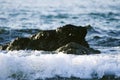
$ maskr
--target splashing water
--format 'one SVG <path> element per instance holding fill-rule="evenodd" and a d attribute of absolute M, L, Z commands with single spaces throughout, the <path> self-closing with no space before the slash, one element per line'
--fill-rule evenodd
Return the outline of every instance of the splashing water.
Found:
<path fill-rule="evenodd" d="M 0 65 L 1 65 L 0 69 L 1 73 L 0 74 L 0 78 L 1 80 L 14 79 L 14 78 L 17 79 L 20 77 L 21 78 L 20 80 L 26 79 L 29 80 L 41 79 L 50 78 L 58 76 L 65 77 L 70 77 L 72 76 L 84 79 L 89 78 L 87 79 L 98 78 L 102 78 L 104 75 L 109 74 L 115 75 L 116 77 L 120 77 L 120 54 L 112 55 L 114 54 L 107 54 L 89 55 L 85 55 L 79 56 L 73 55 L 69 55 L 61 53 L 55 54 L 51 54 L 51 52 L 48 53 L 50 54 L 43 54 L 43 51 L 8 51 L 10 52 L 6 52 L 6 54 L 3 54 L 3 52 L 0 53 Z"/>
<path fill-rule="evenodd" d="M 72 0 L 74 1 L 66 0 L 18 0 L 0 0 L 0 44 L 4 44 L 9 42 L 17 37 L 28 37 L 38 32 L 42 29 L 44 30 L 55 29 L 66 24 L 83 25 L 87 25 L 89 24 L 93 26 L 88 30 L 88 35 L 87 33 L 86 39 L 90 45 L 92 47 L 101 51 L 101 54 L 95 55 L 69 55 L 60 53 L 56 54 L 50 54 L 53 52 L 37 51 L 0 51 L 0 80 L 30 80 L 50 78 L 59 76 L 62 77 L 76 77 L 86 79 L 86 78 L 90 79 L 97 78 L 97 79 L 101 78 L 105 75 L 109 74 L 111 75 L 115 75 L 115 77 L 120 77 L 120 34 L 120 0 L 104 0 L 106 1 L 100 0 Z"/>

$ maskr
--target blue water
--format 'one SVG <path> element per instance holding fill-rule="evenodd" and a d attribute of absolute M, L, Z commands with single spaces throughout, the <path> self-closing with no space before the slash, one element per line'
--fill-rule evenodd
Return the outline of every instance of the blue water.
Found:
<path fill-rule="evenodd" d="M 62 58 L 58 55 L 54 55 L 50 54 L 46 55 L 42 54 L 48 52 L 34 51 L 0 51 L 0 66 L 3 65 L 4 69 L 0 68 L 0 79 L 4 80 L 8 79 L 9 80 L 15 80 L 11 78 L 9 79 L 8 77 L 20 71 L 21 72 L 25 74 L 28 74 L 27 78 L 28 80 L 28 76 L 33 80 L 36 78 L 40 78 L 53 77 L 56 75 L 64 77 L 68 77 L 73 76 L 78 77 L 89 78 L 93 78 L 90 76 L 94 70 L 97 73 L 99 78 L 103 76 L 106 72 L 109 72 L 114 74 L 118 77 L 120 77 L 120 24 L 120 0 L 70 0 L 21 0 L 0 0 L 0 44 L 4 44 L 9 42 L 16 38 L 17 37 L 28 37 L 42 30 L 56 29 L 58 27 L 62 26 L 66 24 L 71 24 L 85 26 L 85 25 L 89 25 L 93 26 L 89 28 L 88 33 L 86 37 L 86 39 L 91 47 L 95 49 L 97 49 L 101 51 L 100 55 L 87 56 L 89 60 L 86 60 L 86 57 L 86 56 L 76 56 L 73 58 L 72 56 L 74 55 L 62 55 Z M 33 62 L 32 67 L 28 68 L 28 66 L 24 68 L 19 68 L 14 69 L 18 64 L 23 66 L 27 65 L 27 61 L 30 59 Z M 44 66 L 51 66 L 53 63 L 57 65 L 52 67 L 47 71 L 50 73 L 46 73 L 48 72 L 43 70 L 46 68 L 44 68 L 39 65 L 37 65 L 37 63 L 41 64 Z M 98 62 L 95 62 L 95 65 L 91 67 L 89 71 L 89 67 L 86 67 L 84 70 L 83 67 L 86 66 L 90 66 L 92 64 L 83 64 L 84 60 L 86 63 L 93 62 L 97 59 L 95 58 L 98 58 Z M 62 59 L 69 60 L 63 64 L 68 68 L 62 69 L 62 66 L 60 66 L 61 62 Z M 85 59 L 77 59 L 83 61 L 81 62 L 77 62 L 78 65 L 75 66 L 74 59 L 75 57 L 75 62 L 77 58 L 77 57 L 81 57 L 85 58 Z M 47 60 L 45 59 L 49 57 L 48 62 L 40 62 L 42 59 L 42 61 Z M 40 69 L 42 69 L 45 75 L 41 75 Z M 101 73 L 101 69 L 97 68 L 97 66 L 102 67 L 103 71 Z M 27 69 L 31 71 L 29 72 L 24 72 L 24 69 Z M 76 70 L 80 71 L 83 69 L 83 72 L 78 72 L 79 73 L 78 75 Z M 52 60 L 50 59 L 55 57 L 58 56 L 60 57 L 58 57 Z M 55 70 L 55 72 L 51 74 L 52 70 L 51 69 Z M 26 64 L 22 59 L 24 56 Z M 110 69 L 111 65 L 113 68 L 112 72 Z M 60 61 L 59 65 L 56 61 Z M 33 78 L 33 74 L 37 76 Z M 44 58 L 44 59 L 39 57 L 43 56 Z M 58 70 L 55 68 L 59 66 Z M 102 58 L 101 56 L 107 56 Z M 69 57 L 69 59 L 66 59 L 66 57 Z M 29 66 L 31 62 L 28 62 Z M 86 76 L 85 73 L 89 73 Z M 103 63 L 105 60 L 106 64 Z M 64 74 L 66 73 L 64 72 L 70 72 L 68 73 Z M 69 68 L 70 66 L 70 69 L 66 69 Z M 2 70 L 3 73 L 1 73 Z M 17 80 L 17 78 L 14 79 Z M 9 65 L 12 64 L 14 65 Z"/>

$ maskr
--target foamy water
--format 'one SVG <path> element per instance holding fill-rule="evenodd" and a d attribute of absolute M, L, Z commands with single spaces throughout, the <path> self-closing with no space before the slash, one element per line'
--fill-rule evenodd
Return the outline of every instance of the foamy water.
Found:
<path fill-rule="evenodd" d="M 101 78 L 105 75 L 115 75 L 116 77 L 120 77 L 120 54 L 112 55 L 114 54 L 107 54 L 89 55 L 69 55 L 61 53 L 55 54 L 50 54 L 52 52 L 49 52 L 49 54 L 44 54 L 46 52 L 40 51 L 10 51 L 8 52 L 0 52 L 0 80 L 14 80 L 12 79 L 18 80 L 20 77 L 20 80 L 26 79 L 29 80 L 41 79 L 50 78 L 58 76 L 63 77 L 70 77 L 72 76 L 85 79 L 88 78 L 88 79 L 95 78 Z"/>
<path fill-rule="evenodd" d="M 50 78 L 58 76 L 62 77 L 66 77 L 70 78 L 71 76 L 86 79 L 86 78 L 90 79 L 97 78 L 97 79 L 101 78 L 105 75 L 115 75 L 116 77 L 120 77 L 120 22 L 120 0 L 0 0 L 0 44 L 4 44 L 9 42 L 16 38 L 17 37 L 28 37 L 40 31 L 41 29 L 46 30 L 51 29 L 55 29 L 66 24 L 82 25 L 82 26 L 90 24 L 92 26 L 88 31 L 88 35 L 87 33 L 86 39 L 92 48 L 97 49 L 101 51 L 101 54 L 93 55 L 69 55 L 60 53 L 52 54 L 54 52 L 34 51 L 25 51 L 27 50 L 19 51 L 0 51 L 0 80 L 30 80 Z"/>

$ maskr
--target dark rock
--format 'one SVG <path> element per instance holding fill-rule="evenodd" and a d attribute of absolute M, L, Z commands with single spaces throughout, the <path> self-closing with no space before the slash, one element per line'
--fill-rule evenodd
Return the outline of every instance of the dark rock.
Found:
<path fill-rule="evenodd" d="M 105 75 L 99 80 L 120 80 L 120 77 L 116 77 L 115 75 Z"/>
<path fill-rule="evenodd" d="M 72 77 L 64 77 L 56 76 L 52 78 L 46 78 L 45 80 L 89 80 L 87 79 L 83 79 L 75 77 L 70 76 Z M 38 80 L 42 80 L 44 79 L 35 79 Z"/>
<path fill-rule="evenodd" d="M 56 29 L 56 33 L 57 33 L 59 39 L 58 42 L 60 46 L 62 46 L 70 42 L 75 42 L 81 44 L 82 46 L 89 47 L 88 43 L 86 42 L 85 37 L 87 33 L 87 28 L 86 27 L 88 26 L 84 27 L 71 25 L 69 24 L 70 25 L 66 25 L 62 27 Z"/>
<path fill-rule="evenodd" d="M 61 52 L 69 54 L 83 55 L 86 54 L 94 54 L 92 53 L 96 54 L 99 54 L 100 52 L 91 48 L 88 48 L 80 45 L 80 44 L 73 42 L 71 42 L 57 49 L 58 52 Z"/>
<path fill-rule="evenodd" d="M 17 38 L 9 44 L 6 49 L 7 50 L 23 50 L 27 49 L 28 45 L 28 44 L 30 41 L 30 39 L 28 38 Z"/>
<path fill-rule="evenodd" d="M 1 50 L 26 50 L 24 49 L 29 50 L 27 49 L 34 50 L 38 50 L 53 51 L 57 50 L 58 51 L 63 51 L 69 54 L 69 53 L 71 54 L 75 52 L 75 54 L 88 54 L 92 49 L 90 50 L 89 46 L 86 40 L 85 41 L 85 37 L 87 33 L 87 27 L 91 26 L 85 26 L 85 27 L 70 25 L 71 24 L 67 25 L 66 25 L 62 27 L 60 27 L 55 30 L 45 30 L 38 32 L 40 33 L 35 34 L 28 38 L 17 38 L 13 41 L 11 42 L 7 45 L 3 45 L 1 48 Z"/>
<path fill-rule="evenodd" d="M 56 50 L 59 46 L 58 47 L 57 42 L 58 40 L 57 35 L 55 30 L 45 30 L 43 31 L 42 31 L 34 35 L 30 38 L 31 40 L 29 44 L 29 45 L 28 49 L 39 50 L 51 51 Z"/>
<path fill-rule="evenodd" d="M 7 48 L 9 44 L 4 44 L 6 45 L 0 46 L 0 50 L 6 50 L 6 48 Z"/>
<path fill-rule="evenodd" d="M 29 43 L 29 47 L 28 49 L 38 50 L 42 50 L 51 51 L 55 50 L 60 47 L 66 44 L 71 42 L 75 42 L 80 44 L 86 47 L 89 47 L 88 43 L 85 41 L 85 37 L 87 33 L 87 29 L 84 27 L 77 27 L 73 25 L 67 25 L 62 27 L 55 29 L 57 30 L 45 30 L 38 33 L 34 35 L 30 38 L 31 40 L 30 45 Z"/>

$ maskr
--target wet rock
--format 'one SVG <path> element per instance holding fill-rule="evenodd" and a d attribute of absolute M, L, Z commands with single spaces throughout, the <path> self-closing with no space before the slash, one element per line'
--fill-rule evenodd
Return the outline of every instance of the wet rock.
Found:
<path fill-rule="evenodd" d="M 27 49 L 34 50 L 38 50 L 51 51 L 55 51 L 55 50 L 59 51 L 63 51 L 69 54 L 69 53 L 72 54 L 72 53 L 79 54 L 87 54 L 91 51 L 87 42 L 85 39 L 85 37 L 87 33 L 87 27 L 88 27 L 91 25 L 83 27 L 81 26 L 76 26 L 69 24 L 67 25 L 66 25 L 62 27 L 60 27 L 55 30 L 43 30 L 39 32 L 38 33 L 31 36 L 32 37 L 24 38 L 17 38 L 13 41 L 11 42 L 7 45 L 3 45 L 1 48 L 1 50 L 26 50 L 24 49 L 29 50 Z"/>
<path fill-rule="evenodd" d="M 71 42 L 75 42 L 81 44 L 82 46 L 89 47 L 89 46 L 86 40 L 85 41 L 85 37 L 87 33 L 87 25 L 86 27 L 76 26 L 69 24 L 70 25 L 66 25 L 62 27 L 56 29 L 56 32 L 58 36 L 59 40 L 58 39 L 59 46 L 63 46 L 64 45 Z"/>
<path fill-rule="evenodd" d="M 31 40 L 30 45 L 29 43 L 29 47 L 28 49 L 38 50 L 42 50 L 51 51 L 55 50 L 60 47 L 68 43 L 72 42 L 76 42 L 86 47 L 89 47 L 88 43 L 85 41 L 85 37 L 87 33 L 87 29 L 84 27 L 79 27 L 72 25 L 65 25 L 65 26 L 58 28 L 55 30 L 45 30 L 38 33 L 34 35 L 30 38 Z"/>
<path fill-rule="evenodd" d="M 87 55 L 90 54 L 97 54 L 101 53 L 97 50 L 93 50 L 95 49 L 85 47 L 79 44 L 74 42 L 71 42 L 57 49 L 56 51 L 65 53 L 70 54 L 82 55 L 87 54 Z"/>
<path fill-rule="evenodd" d="M 6 48 L 7 48 L 9 44 L 4 44 L 6 45 L 0 46 L 0 50 L 6 50 Z"/>
<path fill-rule="evenodd" d="M 105 75 L 99 80 L 120 80 L 120 77 L 116 77 L 115 75 Z"/>
<path fill-rule="evenodd" d="M 16 38 L 14 41 L 10 42 L 10 43 L 6 48 L 6 50 L 23 50 L 27 49 L 28 44 L 30 41 L 30 39 L 28 38 Z"/>
<path fill-rule="evenodd" d="M 45 30 L 43 31 L 42 31 L 34 35 L 30 38 L 31 40 L 29 44 L 29 45 L 28 49 L 39 50 L 52 51 L 58 48 L 59 46 L 58 47 L 57 42 L 58 40 L 57 35 L 55 30 Z"/>

